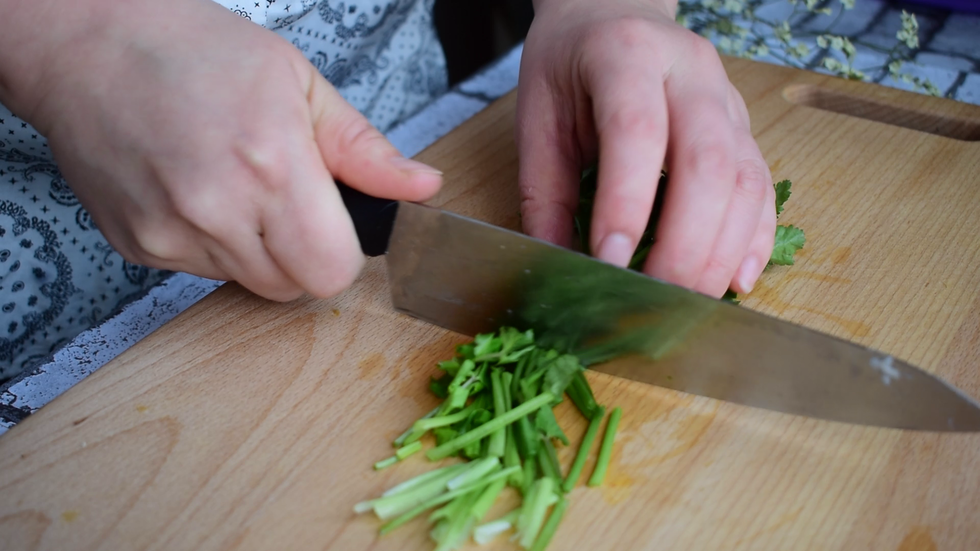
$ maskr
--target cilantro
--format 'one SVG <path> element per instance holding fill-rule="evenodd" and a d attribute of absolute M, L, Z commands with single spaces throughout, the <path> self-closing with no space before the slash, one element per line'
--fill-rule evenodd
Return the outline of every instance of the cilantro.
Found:
<path fill-rule="evenodd" d="M 782 180 L 774 185 L 775 191 L 775 202 L 777 218 L 783 210 L 785 202 L 788 200 L 791 194 L 791 188 L 792 184 L 790 180 Z"/>
<path fill-rule="evenodd" d="M 470 461 L 429 472 L 395 486 L 378 498 L 356 504 L 355 513 L 372 512 L 384 521 L 380 531 L 384 535 L 433 508 L 428 520 L 437 551 L 460 548 L 470 538 L 484 543 L 505 531 L 516 528 L 515 538 L 524 550 L 544 550 L 557 529 L 568 503 L 564 496 L 580 475 L 606 409 L 596 403 L 580 357 L 537 342 L 533 332 L 504 327 L 494 333 L 477 335 L 472 342 L 457 346 L 455 358 L 437 363 L 444 375 L 429 380 L 429 390 L 443 402 L 425 415 L 395 440 L 396 454 L 375 464 L 376 469 L 391 467 L 423 449 L 422 437 L 431 432 L 437 445 L 424 454 L 431 461 L 457 456 Z M 568 480 L 564 480 L 556 446 L 570 446 L 570 441 L 560 426 L 553 410 L 565 393 L 590 423 L 590 432 L 578 450 Z M 503 518 L 477 527 L 508 484 L 523 495 L 523 505 Z M 612 441 L 608 427 L 596 470 L 605 471 Z M 615 433 L 615 420 L 609 423 Z"/>
<path fill-rule="evenodd" d="M 613 445 L 622 413 L 620 408 L 616 406 L 611 413 L 607 424 L 606 431 L 603 438 L 592 477 L 588 480 L 588 486 L 596 486 L 602 483 L 606 474 L 610 460 Z"/>
<path fill-rule="evenodd" d="M 584 253 L 589 254 L 588 239 L 590 233 L 594 199 L 597 186 L 598 171 L 596 164 L 582 172 L 580 180 L 580 195 L 579 208 L 574 218 L 574 226 Z M 630 270 L 641 271 L 648 255 L 656 239 L 656 229 L 662 207 L 664 194 L 669 182 L 666 172 L 662 172 L 657 189 L 657 194 L 651 216 L 628 266 Z M 792 265 L 795 252 L 801 248 L 805 241 L 803 231 L 793 226 L 781 226 L 777 226 L 775 245 L 767 268 L 773 265 Z M 790 180 L 783 180 L 774 184 L 776 213 L 778 217 L 783 211 L 785 204 L 790 197 L 792 184 Z M 729 289 L 721 299 L 737 304 L 737 294 Z"/>
<path fill-rule="evenodd" d="M 793 255 L 804 246 L 805 240 L 804 232 L 800 229 L 792 225 L 786 226 L 780 225 L 776 227 L 775 243 L 770 262 L 773 265 L 794 265 L 794 260 Z"/>
<path fill-rule="evenodd" d="M 551 408 L 543 408 L 535 415 L 535 427 L 541 434 L 544 438 L 554 438 L 559 440 L 565 445 L 569 445 L 569 441 L 567 437 L 560 427 Z"/>

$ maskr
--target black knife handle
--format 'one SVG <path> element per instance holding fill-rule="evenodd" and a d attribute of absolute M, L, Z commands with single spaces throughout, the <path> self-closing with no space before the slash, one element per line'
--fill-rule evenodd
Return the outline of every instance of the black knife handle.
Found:
<path fill-rule="evenodd" d="M 398 202 L 393 200 L 379 198 L 365 194 L 344 184 L 339 181 L 335 181 L 346 208 L 353 222 L 363 253 L 370 257 L 382 255 L 386 253 L 391 233 L 397 212 Z"/>

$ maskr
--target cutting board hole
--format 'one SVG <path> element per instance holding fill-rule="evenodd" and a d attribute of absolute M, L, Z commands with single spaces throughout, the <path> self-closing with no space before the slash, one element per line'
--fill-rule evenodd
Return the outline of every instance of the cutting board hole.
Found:
<path fill-rule="evenodd" d="M 980 141 L 980 110 L 976 111 L 973 116 L 960 117 L 895 105 L 871 98 L 854 96 L 841 91 L 829 89 L 807 84 L 790 85 L 782 91 L 784 98 L 792 103 L 865 119 L 964 141 Z"/>

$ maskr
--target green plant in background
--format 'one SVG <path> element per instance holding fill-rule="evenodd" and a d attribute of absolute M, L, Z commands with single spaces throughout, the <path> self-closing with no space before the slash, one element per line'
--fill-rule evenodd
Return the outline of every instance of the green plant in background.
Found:
<path fill-rule="evenodd" d="M 906 64 L 912 63 L 919 46 L 917 21 L 914 14 L 903 11 L 901 17 L 902 27 L 896 34 L 896 42 L 891 48 L 860 41 L 835 33 L 834 29 L 850 10 L 854 9 L 857 0 L 680 0 L 677 13 L 677 21 L 713 42 L 721 53 L 749 59 L 775 59 L 790 67 L 821 70 L 843 78 L 866 81 L 873 77 L 886 75 L 894 81 L 911 84 L 918 90 L 938 97 L 941 91 L 928 80 L 906 72 Z M 885 56 L 883 64 L 867 67 L 857 67 L 858 48 L 871 50 Z M 789 13 L 783 19 L 771 18 L 765 14 L 777 11 Z M 792 30 L 806 20 L 806 30 Z"/>

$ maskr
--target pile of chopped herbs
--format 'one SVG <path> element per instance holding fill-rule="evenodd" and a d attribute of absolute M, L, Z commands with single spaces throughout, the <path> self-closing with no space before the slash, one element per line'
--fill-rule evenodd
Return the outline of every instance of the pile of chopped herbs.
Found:
<path fill-rule="evenodd" d="M 568 504 L 567 495 L 577 485 L 604 418 L 608 419 L 588 486 L 599 486 L 605 478 L 622 410 L 616 406 L 606 417 L 606 408 L 597 404 L 584 372 L 585 366 L 608 358 L 562 352 L 550 343 L 536 342 L 534 333 L 505 326 L 494 333 L 477 335 L 471 342 L 457 346 L 455 357 L 437 364 L 443 375 L 430 381 L 429 389 L 443 402 L 412 425 L 394 441 L 395 454 L 374 464 L 379 471 L 421 451 L 423 437 L 430 436 L 436 444 L 424 453 L 431 462 L 456 457 L 463 459 L 400 483 L 373 499 L 356 504 L 355 513 L 373 512 L 384 522 L 380 530 L 382 536 L 427 512 L 436 551 L 456 550 L 471 540 L 484 545 L 508 531 L 523 550 L 544 551 L 556 531 Z M 567 473 L 558 460 L 557 447 L 571 445 L 552 411 L 566 396 L 590 423 Z M 793 265 L 793 256 L 805 243 L 804 233 L 798 227 L 778 225 L 770 265 Z M 595 168 L 583 172 L 580 188 L 580 207 L 574 222 L 579 236 L 588 236 L 596 185 Z M 640 271 L 653 244 L 667 177 L 662 173 L 654 210 L 628 268 Z M 495 519 L 485 518 L 508 485 L 521 495 L 520 505 Z M 791 181 L 785 180 L 775 184 L 777 217 L 790 195 Z M 724 298 L 735 301 L 735 293 L 730 291 Z M 587 239 L 581 239 L 584 252 L 588 253 Z"/>
<path fill-rule="evenodd" d="M 455 456 L 467 460 L 428 472 L 393 487 L 378 498 L 355 505 L 356 513 L 373 512 L 385 522 L 380 530 L 383 535 L 434 508 L 428 517 L 437 551 L 457 549 L 471 539 L 483 545 L 509 530 L 523 549 L 544 551 L 555 532 L 567 505 L 566 495 L 577 485 L 605 414 L 605 407 L 598 405 L 584 373 L 584 368 L 576 356 L 536 345 L 533 332 L 504 327 L 495 333 L 477 335 L 473 341 L 457 346 L 455 358 L 437 364 L 443 375 L 430 381 L 430 390 L 444 401 L 416 422 L 394 441 L 395 455 L 374 465 L 376 469 L 383 469 L 422 449 L 421 439 L 430 433 L 436 444 L 424 454 L 432 462 Z M 590 424 L 567 474 L 558 460 L 556 447 L 571 444 L 557 421 L 553 410 L 566 396 Z M 596 486 L 603 483 L 622 411 L 615 407 L 610 415 L 588 486 Z M 488 512 L 508 485 L 522 495 L 521 505 L 496 519 L 486 520 Z"/>

